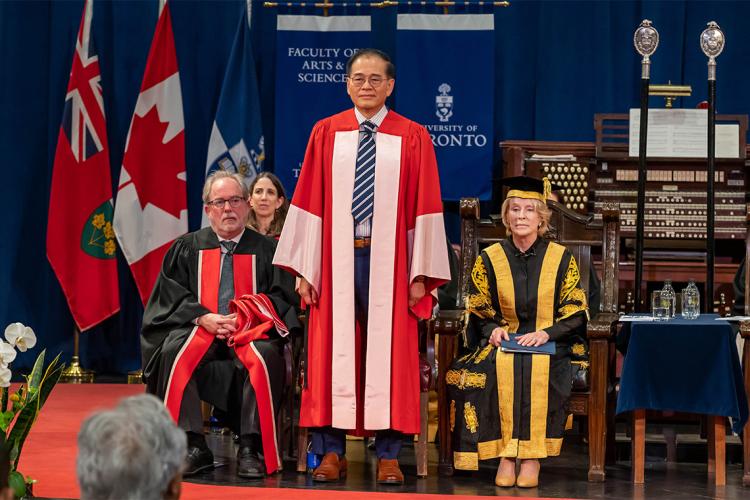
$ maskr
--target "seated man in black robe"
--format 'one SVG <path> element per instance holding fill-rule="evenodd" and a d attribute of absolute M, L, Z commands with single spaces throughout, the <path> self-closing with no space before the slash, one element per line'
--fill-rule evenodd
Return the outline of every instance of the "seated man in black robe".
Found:
<path fill-rule="evenodd" d="M 188 453 L 184 475 L 191 475 L 213 467 L 213 456 L 205 441 L 200 401 L 206 401 L 229 414 L 231 427 L 240 437 L 237 472 L 240 477 L 258 478 L 282 468 L 274 425 L 283 389 L 285 370 L 283 348 L 289 331 L 299 327 L 294 304 L 293 277 L 272 265 L 275 241 L 245 227 L 249 211 L 247 189 L 240 175 L 219 171 L 207 178 L 203 192 L 203 201 L 210 226 L 178 238 L 166 254 L 160 274 L 145 310 L 141 337 L 144 377 L 149 392 L 162 398 L 171 414 L 188 436 Z"/>

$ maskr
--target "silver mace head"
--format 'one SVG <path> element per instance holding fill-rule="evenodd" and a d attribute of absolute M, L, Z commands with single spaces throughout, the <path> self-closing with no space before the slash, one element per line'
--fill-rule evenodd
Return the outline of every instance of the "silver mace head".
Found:
<path fill-rule="evenodd" d="M 649 78 L 650 57 L 657 49 L 659 42 L 659 36 L 658 32 L 653 26 L 651 20 L 644 19 L 636 30 L 633 37 L 633 42 L 636 50 L 642 57 L 642 78 Z"/>
<path fill-rule="evenodd" d="M 659 42 L 659 35 L 657 30 L 652 26 L 652 22 L 650 20 L 644 19 L 636 30 L 633 39 L 636 51 L 647 60 L 655 52 Z"/>
<path fill-rule="evenodd" d="M 708 58 L 709 74 L 709 79 L 715 79 L 716 56 L 717 58 L 723 50 L 725 43 L 725 38 L 724 34 L 719 26 L 715 21 L 712 21 L 707 24 L 707 28 L 700 34 L 700 45 L 703 52 Z"/>

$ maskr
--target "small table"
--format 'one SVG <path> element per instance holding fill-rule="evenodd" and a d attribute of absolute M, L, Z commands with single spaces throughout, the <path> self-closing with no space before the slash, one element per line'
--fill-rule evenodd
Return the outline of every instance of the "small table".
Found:
<path fill-rule="evenodd" d="M 634 321 L 624 326 L 631 329 L 622 371 L 616 413 L 633 411 L 633 483 L 644 483 L 645 435 L 645 410 L 668 410 L 709 415 L 710 420 L 708 432 L 709 450 L 708 473 L 717 485 L 724 485 L 726 481 L 725 456 L 725 417 L 733 417 L 733 430 L 739 433 L 748 419 L 748 405 L 741 368 L 735 342 L 736 333 L 728 321 L 718 320 L 717 314 L 706 314 L 693 321 L 677 317 L 668 321 Z"/>

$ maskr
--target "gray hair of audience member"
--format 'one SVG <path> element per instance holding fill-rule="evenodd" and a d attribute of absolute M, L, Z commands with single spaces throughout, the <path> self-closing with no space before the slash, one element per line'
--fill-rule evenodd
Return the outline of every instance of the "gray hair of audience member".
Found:
<path fill-rule="evenodd" d="M 242 192 L 242 196 L 245 200 L 249 200 L 249 191 L 248 187 L 245 183 L 245 179 L 241 174 L 224 170 L 216 170 L 207 177 L 204 184 L 202 195 L 202 200 L 204 204 L 208 204 L 212 186 L 218 179 L 231 178 L 237 182 Z"/>
<path fill-rule="evenodd" d="M 185 432 L 177 427 L 161 401 L 152 395 L 143 394 L 123 399 L 116 408 L 95 413 L 84 421 L 78 435 L 77 474 L 83 500 L 158 500 L 164 498 L 173 481 L 179 481 L 187 451 L 187 438 Z"/>

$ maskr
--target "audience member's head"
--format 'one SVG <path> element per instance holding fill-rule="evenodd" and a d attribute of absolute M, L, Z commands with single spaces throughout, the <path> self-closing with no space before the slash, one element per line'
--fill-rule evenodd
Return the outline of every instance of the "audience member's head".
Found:
<path fill-rule="evenodd" d="M 84 421 L 78 434 L 78 445 L 77 474 L 83 500 L 171 500 L 179 498 L 181 490 L 182 468 L 186 457 L 187 441 L 184 431 L 177 427 L 160 400 L 151 395 L 144 394 L 123 399 L 116 408 L 95 413 Z"/>
<path fill-rule="evenodd" d="M 289 205 L 283 185 L 277 176 L 269 172 L 260 172 L 253 180 L 249 188 L 251 209 L 248 220 L 248 226 L 263 234 L 274 236 L 280 235 L 284 224 Z"/>
<path fill-rule="evenodd" d="M 242 175 L 222 170 L 217 170 L 208 176 L 205 182 L 202 196 L 207 217 L 211 227 L 221 240 L 229 240 L 234 238 L 244 230 L 250 210 L 248 198 L 248 190 Z"/>

